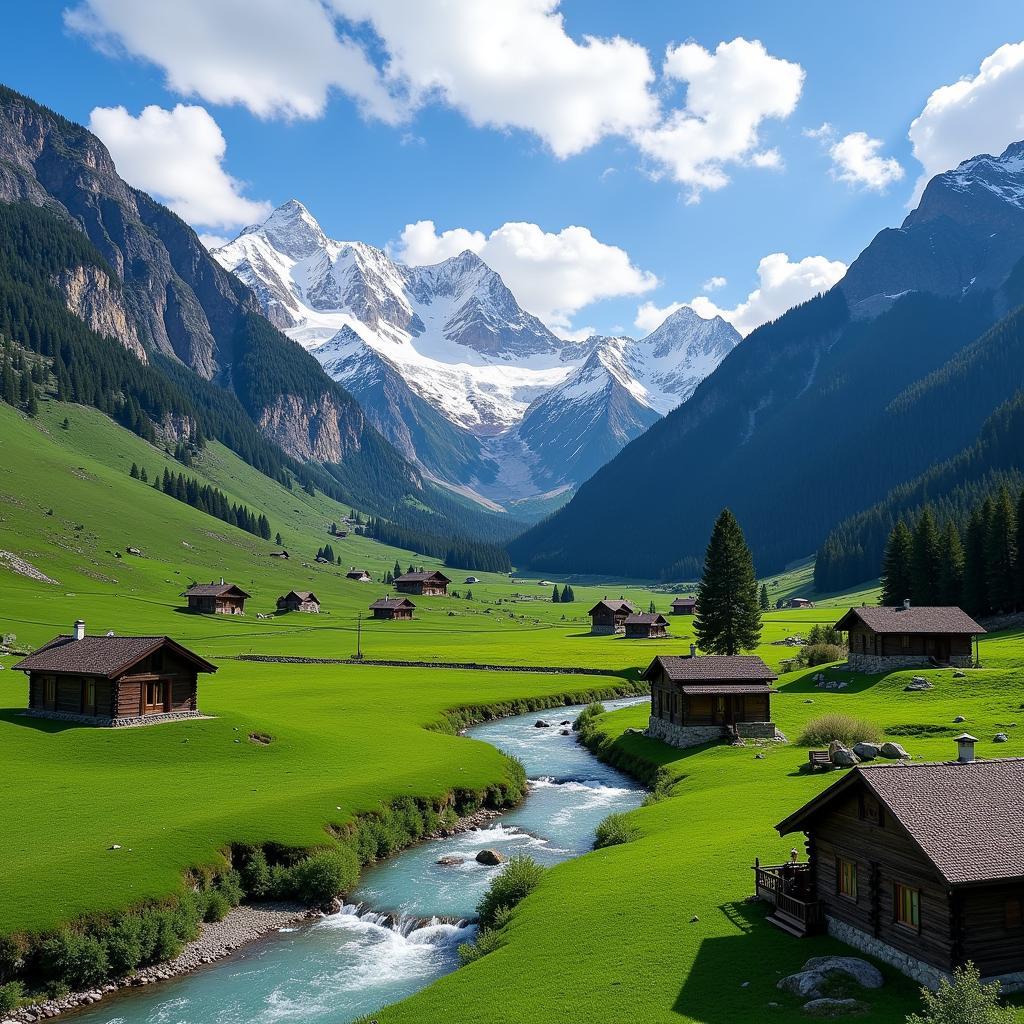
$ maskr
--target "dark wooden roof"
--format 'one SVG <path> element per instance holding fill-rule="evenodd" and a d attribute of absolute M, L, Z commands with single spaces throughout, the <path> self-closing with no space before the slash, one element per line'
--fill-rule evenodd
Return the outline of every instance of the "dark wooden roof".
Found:
<path fill-rule="evenodd" d="M 837 629 L 846 631 L 859 620 L 875 634 L 983 634 L 986 630 L 958 607 L 942 607 L 864 606 L 850 609 L 836 624 Z"/>
<path fill-rule="evenodd" d="M 215 672 L 218 668 L 167 636 L 86 636 L 79 640 L 67 635 L 60 635 L 12 667 L 27 672 L 51 672 L 57 674 L 90 675 L 116 678 L 155 651 L 166 646 L 176 654 L 194 664 L 199 672 Z"/>
<path fill-rule="evenodd" d="M 232 584 L 224 583 L 210 583 L 206 584 L 194 584 L 185 591 L 183 596 L 190 597 L 211 597 L 224 596 L 228 594 L 249 598 L 249 594 Z"/>
<path fill-rule="evenodd" d="M 284 601 L 293 597 L 302 602 L 309 601 L 320 603 L 315 593 L 306 591 L 295 591 L 293 590 L 279 598 L 279 601 Z"/>
<path fill-rule="evenodd" d="M 1024 878 L 1024 757 L 966 762 L 861 765 L 775 827 L 782 835 L 804 830 L 811 818 L 852 787 L 863 784 L 881 801 L 949 885 L 964 885 Z"/>
<path fill-rule="evenodd" d="M 693 683 L 712 682 L 732 680 L 741 681 L 772 681 L 778 678 L 758 656 L 748 655 L 701 655 L 696 657 L 666 656 L 656 657 L 644 674 L 644 678 L 652 678 L 652 670 L 659 665 L 673 682 Z"/>
<path fill-rule="evenodd" d="M 415 604 L 410 600 L 406 598 L 381 598 L 374 602 L 368 607 L 372 610 L 377 609 L 390 609 L 415 608 Z"/>
<path fill-rule="evenodd" d="M 716 684 L 683 684 L 678 691 L 688 696 L 709 695 L 748 695 L 777 692 L 767 683 L 752 684 L 732 683 L 720 683 Z"/>
<path fill-rule="evenodd" d="M 593 607 L 589 610 L 588 615 L 592 615 L 601 608 L 603 607 L 613 612 L 620 612 L 624 610 L 631 614 L 636 612 L 635 606 L 629 601 L 622 599 L 602 599 Z"/>
<path fill-rule="evenodd" d="M 368 571 L 364 569 L 357 569 L 346 572 L 346 578 L 357 578 L 370 575 Z"/>
<path fill-rule="evenodd" d="M 449 584 L 451 580 L 439 571 L 424 571 L 418 572 L 407 573 L 395 578 L 395 582 L 414 582 L 441 581 Z"/>
<path fill-rule="evenodd" d="M 664 616 L 659 613 L 634 613 L 625 618 L 625 625 L 657 624 L 668 625 L 668 621 Z"/>
<path fill-rule="evenodd" d="M 673 607 L 678 605 L 685 606 L 696 606 L 696 598 L 690 597 L 677 597 L 672 602 Z"/>

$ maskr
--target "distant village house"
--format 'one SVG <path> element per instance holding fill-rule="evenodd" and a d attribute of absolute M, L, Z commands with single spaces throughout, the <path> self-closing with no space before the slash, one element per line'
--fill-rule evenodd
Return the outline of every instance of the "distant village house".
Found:
<path fill-rule="evenodd" d="M 1024 758 L 974 760 L 975 737 L 958 736 L 959 760 L 946 762 L 860 765 L 776 826 L 779 834 L 805 833 L 808 861 L 776 866 L 756 865 L 756 894 L 774 906 L 769 921 L 796 935 L 822 931 L 889 964 L 932 989 L 966 961 L 974 962 L 985 980 L 999 978 L 1004 991 L 1024 991 Z"/>
<path fill-rule="evenodd" d="M 685 748 L 733 736 L 748 738 L 776 739 L 781 737 L 771 719 L 770 698 L 776 676 L 759 657 L 747 655 L 728 656 L 698 655 L 692 645 L 690 656 L 658 656 L 642 676 L 651 683 L 651 710 L 648 735 L 677 747 Z"/>
<path fill-rule="evenodd" d="M 632 603 L 623 599 L 611 600 L 604 598 L 591 608 L 588 613 L 592 621 L 591 633 L 595 635 L 608 635 L 625 632 L 625 621 L 631 615 L 636 614 L 637 610 Z"/>
<path fill-rule="evenodd" d="M 346 573 L 346 578 L 360 582 L 372 582 L 372 578 L 369 573 L 369 572 L 364 569 L 354 569 L 354 568 Z"/>
<path fill-rule="evenodd" d="M 406 573 L 398 577 L 393 581 L 397 592 L 423 596 L 446 596 L 447 588 L 451 580 L 439 571 L 420 571 Z"/>
<path fill-rule="evenodd" d="M 908 600 L 901 606 L 891 607 L 867 606 L 852 608 L 836 623 L 835 628 L 848 634 L 850 668 L 869 673 L 877 673 L 930 664 L 968 667 L 974 663 L 973 650 L 974 638 L 986 630 L 958 607 L 912 607 Z"/>
<path fill-rule="evenodd" d="M 293 590 L 277 599 L 277 613 L 299 612 L 306 613 L 320 613 L 320 603 L 315 593 L 311 592 Z"/>
<path fill-rule="evenodd" d="M 659 613 L 635 613 L 626 617 L 624 624 L 624 631 L 627 639 L 646 639 L 667 637 L 668 620 Z"/>
<path fill-rule="evenodd" d="M 791 609 L 810 609 L 814 607 L 813 602 L 808 599 L 801 597 L 791 597 L 788 602 L 788 607 Z"/>
<path fill-rule="evenodd" d="M 244 614 L 244 605 L 250 595 L 235 585 L 226 583 L 222 579 L 220 583 L 194 584 L 185 591 L 182 596 L 186 597 L 188 611 L 203 614 L 229 614 L 240 615 Z"/>
<path fill-rule="evenodd" d="M 693 615 L 696 610 L 696 599 L 692 597 L 678 597 L 672 601 L 671 608 L 673 615 Z"/>
<path fill-rule="evenodd" d="M 197 716 L 197 675 L 215 672 L 217 667 L 166 636 L 87 636 L 83 620 L 77 620 L 70 635 L 60 635 L 12 667 L 27 674 L 29 685 L 28 715 L 103 726 L 117 726 L 147 724 Z"/>
<path fill-rule="evenodd" d="M 369 606 L 374 619 L 395 620 L 409 620 L 413 618 L 415 604 L 407 598 L 380 598 Z"/>

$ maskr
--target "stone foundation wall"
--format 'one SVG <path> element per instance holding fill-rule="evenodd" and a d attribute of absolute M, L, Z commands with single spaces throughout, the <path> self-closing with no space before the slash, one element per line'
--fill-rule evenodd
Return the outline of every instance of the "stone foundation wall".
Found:
<path fill-rule="evenodd" d="M 925 655 L 899 655 L 881 656 L 863 653 L 850 652 L 848 658 L 848 667 L 853 670 L 871 674 L 877 674 L 902 669 L 931 667 L 931 660 Z M 949 665 L 960 668 L 969 668 L 973 665 L 972 656 L 952 656 L 949 660 Z"/>
<path fill-rule="evenodd" d="M 684 726 L 676 724 L 651 716 L 646 735 L 676 747 L 683 748 L 701 745 L 723 739 L 726 734 L 725 729 L 720 726 Z"/>
<path fill-rule="evenodd" d="M 49 711 L 34 709 L 27 709 L 21 713 L 28 717 L 40 718 L 114 728 L 146 726 L 187 719 L 209 718 L 198 711 L 182 711 L 114 719 L 109 717 L 91 716 L 66 712 Z"/>
<path fill-rule="evenodd" d="M 737 735 L 745 739 L 756 739 L 779 740 L 784 738 L 773 722 L 745 722 L 736 724 L 735 728 Z"/>
<path fill-rule="evenodd" d="M 938 989 L 941 979 L 951 977 L 947 972 L 927 964 L 911 956 L 851 925 L 831 917 L 826 917 L 828 934 L 842 942 L 884 962 L 931 990 Z"/>

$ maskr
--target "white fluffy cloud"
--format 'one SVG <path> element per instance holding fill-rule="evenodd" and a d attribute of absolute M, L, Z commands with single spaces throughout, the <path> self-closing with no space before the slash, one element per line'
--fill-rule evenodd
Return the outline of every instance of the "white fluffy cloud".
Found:
<path fill-rule="evenodd" d="M 404 106 L 389 90 L 359 44 L 339 32 L 335 19 L 320 0 L 145 0 L 82 0 L 64 14 L 66 26 L 90 38 L 103 52 L 130 54 L 160 66 L 166 75 L 168 88 L 184 96 L 198 96 L 213 104 L 242 104 L 258 116 L 316 117 L 323 113 L 329 91 L 335 88 L 349 95 L 370 115 L 393 123 L 401 118 Z"/>
<path fill-rule="evenodd" d="M 723 276 L 713 276 L 705 281 L 702 286 L 702 292 L 710 292 L 722 288 L 728 283 L 726 278 Z"/>
<path fill-rule="evenodd" d="M 923 173 L 917 184 L 918 195 L 929 178 L 954 167 L 963 160 L 983 153 L 1000 154 L 1010 143 L 1024 139 L 1024 42 L 1004 44 L 982 61 L 978 73 L 937 89 L 930 95 L 922 112 L 911 124 L 909 135 L 915 155 L 923 167 Z"/>
<path fill-rule="evenodd" d="M 829 288 L 842 278 L 848 268 L 840 261 L 832 261 L 822 256 L 811 256 L 792 263 L 786 253 L 775 253 L 762 258 L 758 267 L 759 286 L 748 295 L 747 299 L 730 309 L 720 307 L 705 295 L 697 296 L 687 304 L 705 318 L 719 316 L 733 324 L 740 333 L 745 336 L 762 324 L 779 316 L 790 308 Z"/>
<path fill-rule="evenodd" d="M 873 138 L 861 131 L 852 132 L 838 139 L 831 123 L 825 122 L 819 128 L 805 130 L 803 135 L 820 141 L 832 160 L 831 174 L 834 179 L 856 187 L 883 192 L 893 183 L 903 178 L 905 171 L 897 159 L 880 155 L 883 144 L 882 140 Z"/>
<path fill-rule="evenodd" d="M 225 140 L 217 123 L 203 107 L 179 104 L 171 111 L 151 104 L 135 118 L 123 107 L 92 109 L 89 127 L 105 144 L 110 151 L 120 175 L 130 183 L 162 200 L 190 224 L 229 230 L 264 218 L 271 210 L 270 203 L 249 199 L 241 194 L 242 184 L 226 172 L 222 164 L 226 148 Z"/>
<path fill-rule="evenodd" d="M 684 306 L 682 302 L 673 302 L 663 307 L 659 307 L 653 302 L 648 301 L 643 303 L 638 307 L 636 316 L 633 324 L 646 335 L 652 332 L 663 323 L 666 318 Z"/>
<path fill-rule="evenodd" d="M 658 285 L 655 276 L 636 267 L 624 249 L 600 242 L 586 227 L 569 226 L 556 233 L 546 232 L 536 224 L 517 222 L 507 223 L 487 234 L 458 227 L 438 234 L 432 221 L 421 221 L 405 226 L 397 247 L 397 257 L 410 265 L 423 265 L 435 263 L 468 249 L 476 253 L 498 272 L 524 308 L 538 316 L 550 327 L 567 337 L 576 337 L 582 332 L 570 329 L 570 319 L 579 310 L 599 300 L 619 296 L 642 294 Z"/>
<path fill-rule="evenodd" d="M 668 115 L 659 125 L 633 133 L 638 146 L 656 165 L 679 182 L 689 186 L 691 199 L 697 199 L 703 189 L 720 189 L 730 181 L 725 166 L 731 163 L 746 163 L 762 167 L 779 167 L 782 158 L 775 149 L 761 149 L 759 130 L 765 118 L 787 118 L 794 109 L 802 91 L 804 72 L 800 65 L 770 55 L 760 41 L 738 38 L 720 43 L 713 53 L 693 42 L 668 49 L 663 69 L 667 79 L 686 83 L 686 104 Z"/>

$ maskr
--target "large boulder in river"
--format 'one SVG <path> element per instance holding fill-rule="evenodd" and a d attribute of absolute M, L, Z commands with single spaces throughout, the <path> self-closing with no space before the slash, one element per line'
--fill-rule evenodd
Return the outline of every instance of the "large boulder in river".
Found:
<path fill-rule="evenodd" d="M 464 858 L 456 855 L 446 855 L 439 858 L 436 862 L 438 865 L 445 866 L 457 866 L 464 863 Z"/>
<path fill-rule="evenodd" d="M 498 851 L 493 849 L 483 849 L 477 853 L 475 858 L 477 862 L 489 866 L 500 865 L 506 860 L 505 856 Z"/>
<path fill-rule="evenodd" d="M 864 959 L 847 956 L 822 956 L 810 958 L 803 966 L 804 972 L 816 972 L 824 974 L 843 974 L 853 979 L 864 988 L 875 989 L 882 987 L 885 979 L 879 969 Z"/>
<path fill-rule="evenodd" d="M 551 726 L 549 722 L 540 719 L 535 722 L 535 728 L 550 728 Z"/>

